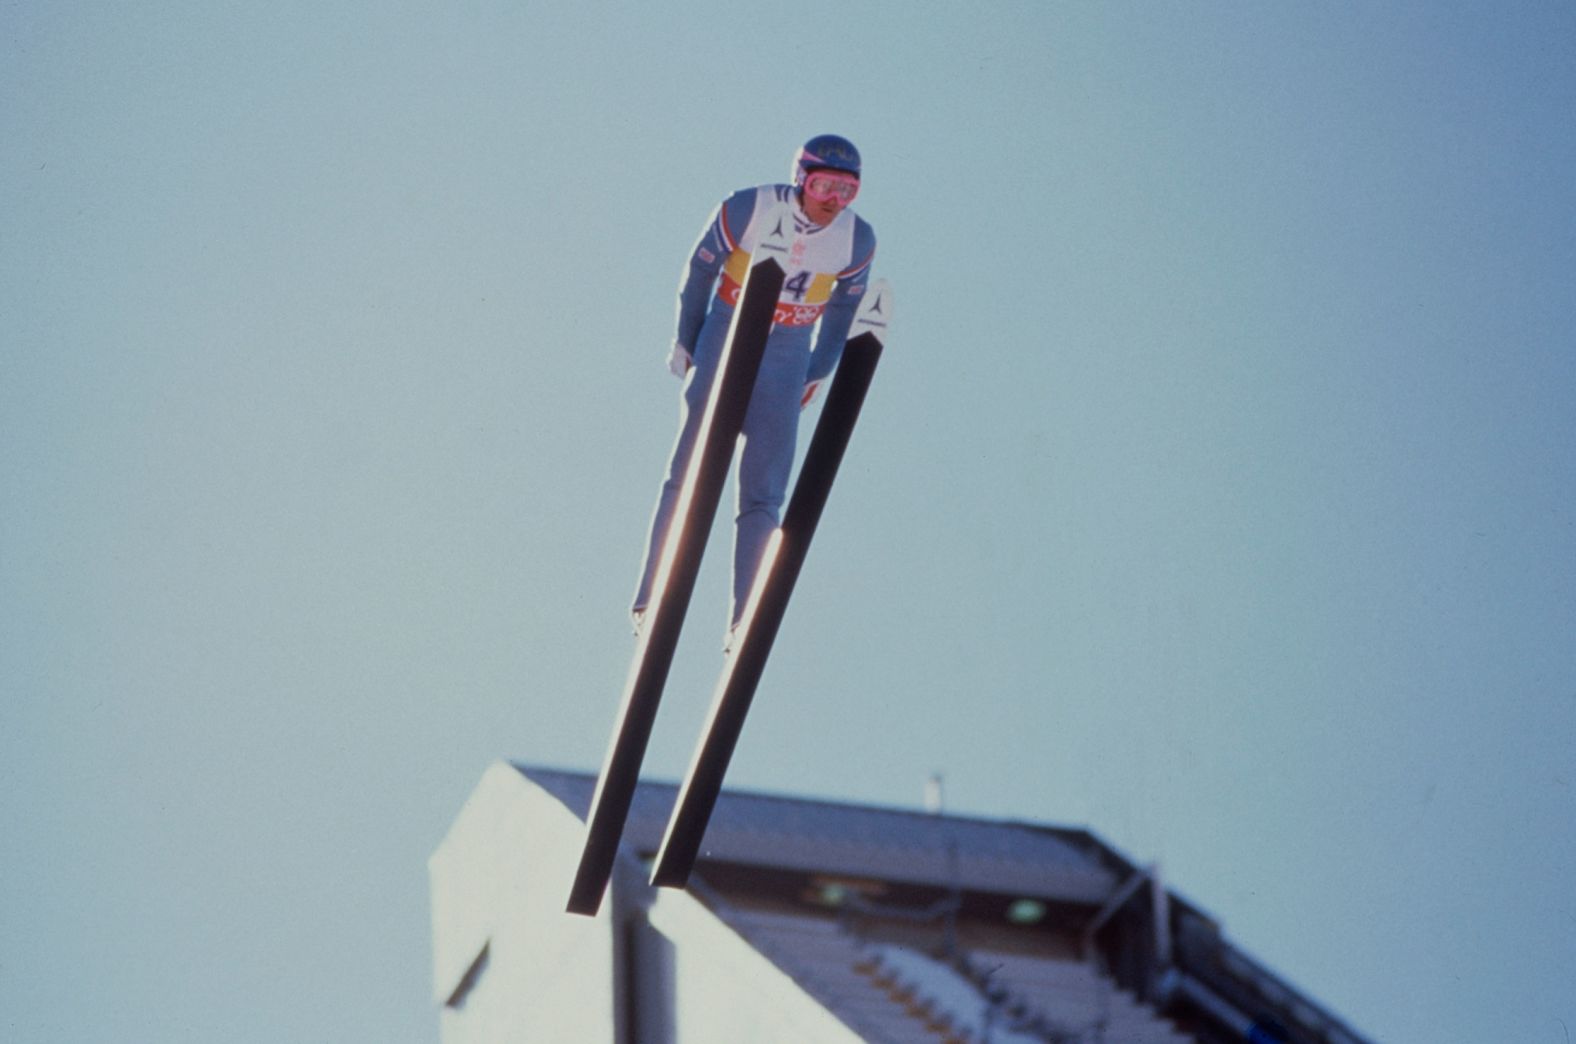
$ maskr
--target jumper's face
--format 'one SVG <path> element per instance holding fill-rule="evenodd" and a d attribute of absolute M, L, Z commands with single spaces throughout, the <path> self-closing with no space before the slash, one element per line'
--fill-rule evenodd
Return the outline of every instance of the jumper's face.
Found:
<path fill-rule="evenodd" d="M 807 217 L 818 225 L 827 225 L 851 203 L 858 193 L 859 180 L 856 176 L 839 171 L 821 170 L 810 173 L 805 179 L 802 195 L 802 205 Z"/>

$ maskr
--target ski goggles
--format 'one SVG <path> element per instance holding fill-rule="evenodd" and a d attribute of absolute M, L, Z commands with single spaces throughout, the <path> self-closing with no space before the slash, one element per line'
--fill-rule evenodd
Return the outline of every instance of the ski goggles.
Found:
<path fill-rule="evenodd" d="M 804 183 L 805 194 L 813 201 L 824 202 L 835 200 L 845 205 L 851 203 L 858 193 L 859 179 L 851 174 L 829 171 L 816 171 L 807 176 Z"/>

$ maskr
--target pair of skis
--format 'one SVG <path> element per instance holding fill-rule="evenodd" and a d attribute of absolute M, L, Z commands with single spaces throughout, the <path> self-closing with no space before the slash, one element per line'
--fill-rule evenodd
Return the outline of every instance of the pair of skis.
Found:
<path fill-rule="evenodd" d="M 756 259 L 747 276 L 709 395 L 676 510 L 663 547 L 652 598 L 627 681 L 619 717 L 592 802 L 585 845 L 567 907 L 570 913 L 596 915 L 610 878 L 659 703 L 694 587 L 704 547 L 748 406 L 785 277 L 783 265 L 791 245 L 792 217 L 783 209 L 757 248 Z M 669 887 L 686 886 L 754 694 L 883 348 L 891 306 L 890 286 L 880 280 L 865 294 L 783 518 L 763 558 L 715 695 L 707 724 L 681 788 L 653 871 L 652 884 Z"/>

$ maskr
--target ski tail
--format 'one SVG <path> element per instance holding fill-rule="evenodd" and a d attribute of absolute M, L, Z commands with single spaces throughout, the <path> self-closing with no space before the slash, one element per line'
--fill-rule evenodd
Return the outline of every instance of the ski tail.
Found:
<path fill-rule="evenodd" d="M 673 521 L 663 546 L 652 597 L 626 683 L 618 719 L 588 815 L 586 841 L 566 909 L 570 912 L 594 917 L 599 909 L 609 881 L 662 694 L 695 585 L 706 541 L 741 430 L 786 273 L 779 259 L 788 257 L 792 225 L 786 218 L 775 223 L 788 231 L 764 237 L 745 282 L 707 402 Z"/>
<path fill-rule="evenodd" d="M 890 284 L 882 280 L 873 285 L 860 306 L 779 531 L 775 533 L 758 570 L 734 646 L 714 694 L 708 721 L 683 783 L 654 866 L 652 884 L 667 887 L 686 886 L 730 762 L 789 601 L 884 348 L 891 316 L 892 296 Z"/>

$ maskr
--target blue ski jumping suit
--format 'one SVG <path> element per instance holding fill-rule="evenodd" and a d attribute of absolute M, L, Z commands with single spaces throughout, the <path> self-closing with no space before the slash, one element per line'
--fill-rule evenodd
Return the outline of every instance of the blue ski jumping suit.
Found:
<path fill-rule="evenodd" d="M 756 220 L 779 202 L 788 204 L 794 217 L 794 235 L 783 288 L 743 426 L 743 450 L 739 461 L 731 621 L 739 623 L 763 551 L 778 523 L 794 458 L 799 414 L 807 385 L 828 378 L 837 364 L 867 282 L 876 240 L 871 225 L 846 208 L 825 227 L 812 224 L 798 205 L 794 187 L 778 183 L 737 191 L 717 207 L 695 246 L 680 283 L 675 345 L 689 352 L 694 364 L 685 376 L 679 429 L 654 514 L 634 610 L 645 610 L 707 398 L 753 252 L 763 232 Z"/>

